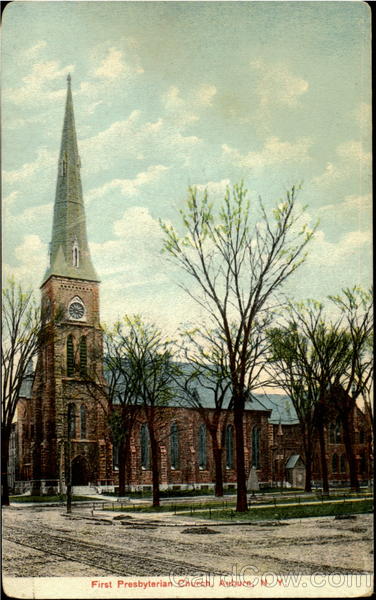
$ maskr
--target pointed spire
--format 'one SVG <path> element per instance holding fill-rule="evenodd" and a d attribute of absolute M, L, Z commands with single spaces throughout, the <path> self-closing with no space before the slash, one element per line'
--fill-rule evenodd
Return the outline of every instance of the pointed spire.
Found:
<path fill-rule="evenodd" d="M 75 126 L 71 85 L 71 77 L 68 73 L 67 80 L 67 91 L 64 120 L 59 160 L 51 244 L 50 245 L 50 264 L 43 279 L 43 284 L 50 276 L 55 275 L 78 279 L 84 279 L 94 281 L 99 281 L 92 263 L 88 246 L 85 214 L 80 173 L 80 163 Z"/>

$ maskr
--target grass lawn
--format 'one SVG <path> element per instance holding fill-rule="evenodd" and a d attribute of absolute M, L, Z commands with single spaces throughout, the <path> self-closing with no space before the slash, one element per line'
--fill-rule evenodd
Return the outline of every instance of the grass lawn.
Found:
<path fill-rule="evenodd" d="M 254 505 L 249 508 L 248 512 L 244 513 L 238 513 L 231 509 L 210 511 L 208 510 L 198 511 L 194 511 L 194 516 L 197 518 L 221 520 L 246 520 L 248 521 L 253 520 L 257 521 L 262 520 L 280 520 L 298 518 L 328 516 L 332 516 L 348 514 L 359 514 L 373 512 L 373 501 L 370 499 L 363 499 L 358 501 L 349 501 L 337 503 L 333 502 L 328 502 L 313 505 L 311 504 L 303 505 L 305 504 L 279 507 L 272 506 L 258 507 Z"/>
<path fill-rule="evenodd" d="M 51 503 L 62 502 L 60 503 L 66 502 L 66 496 L 34 496 L 28 495 L 30 496 L 10 496 L 10 502 L 21 503 L 34 503 L 47 502 Z M 72 502 L 87 501 L 93 501 L 93 498 L 84 496 L 72 496 Z"/>
<path fill-rule="evenodd" d="M 138 512 L 142 513 L 149 512 L 181 512 L 190 511 L 193 506 L 195 511 L 203 510 L 211 508 L 216 509 L 225 509 L 235 506 L 235 501 L 207 501 L 205 500 L 201 503 L 181 503 L 183 502 L 175 503 L 163 504 L 158 507 L 153 507 L 150 503 L 143 505 L 128 504 L 125 502 L 114 502 L 109 505 L 106 501 L 107 506 L 104 507 L 104 510 L 110 510 L 132 512 Z"/>
<path fill-rule="evenodd" d="M 138 512 L 142 513 L 149 512 L 189 512 L 195 515 L 210 509 L 215 510 L 217 515 L 218 510 L 226 511 L 230 511 L 235 508 L 236 503 L 235 499 L 204 499 L 200 502 L 189 501 L 183 502 L 170 502 L 154 508 L 150 503 L 137 505 L 135 504 L 129 504 L 126 500 L 114 502 L 104 502 L 103 510 L 115 511 Z M 295 503 L 303 505 L 321 502 L 322 500 L 326 503 L 330 502 L 330 498 L 323 498 L 315 495 L 309 496 L 299 496 L 294 494 L 289 496 L 281 496 L 279 495 L 263 497 L 261 501 L 259 495 L 256 503 L 251 499 L 250 504 L 253 508 L 257 506 L 257 510 L 262 510 L 263 507 L 268 510 L 276 511 L 281 504 Z M 358 494 L 347 494 L 342 496 L 334 495 L 331 500 L 342 500 L 344 499 L 349 500 L 353 497 L 358 497 Z M 364 499 L 370 494 L 361 494 Z M 285 510 L 285 507 L 280 507 L 280 510 Z"/>

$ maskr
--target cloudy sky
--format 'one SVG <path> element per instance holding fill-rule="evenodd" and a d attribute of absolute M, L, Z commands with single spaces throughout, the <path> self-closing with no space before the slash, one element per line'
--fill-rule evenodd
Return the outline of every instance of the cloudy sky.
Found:
<path fill-rule="evenodd" d="M 184 205 L 188 185 L 207 186 L 214 202 L 218 202 L 228 184 L 245 180 L 252 200 L 261 195 L 268 207 L 280 199 L 293 184 L 304 183 L 298 201 L 308 206 L 307 220 L 321 220 L 307 261 L 284 290 L 293 298 L 324 298 L 346 286 L 371 284 L 370 84 L 370 17 L 368 5 L 356 2 L 13 2 L 5 10 L 2 43 L 3 103 L 3 271 L 38 289 L 46 267 L 68 72 L 71 76 L 91 253 L 101 281 L 102 320 L 109 322 L 120 314 L 138 312 L 171 331 L 180 323 L 197 317 L 197 309 L 178 286 L 179 272 L 160 255 L 162 239 L 158 218 L 179 224 L 178 210 Z"/>

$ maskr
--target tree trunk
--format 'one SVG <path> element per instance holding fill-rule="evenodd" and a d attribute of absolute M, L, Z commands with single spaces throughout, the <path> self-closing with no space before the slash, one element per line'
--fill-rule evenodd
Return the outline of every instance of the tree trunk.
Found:
<path fill-rule="evenodd" d="M 244 405 L 244 401 L 234 407 L 234 420 L 236 443 L 236 455 L 237 477 L 237 497 L 236 512 L 246 512 L 248 509 L 247 502 L 246 479 L 245 465 L 244 444 L 243 425 Z"/>
<path fill-rule="evenodd" d="M 153 507 L 157 507 L 160 506 L 160 500 L 159 477 L 159 461 L 158 444 L 155 438 L 153 429 L 149 424 L 150 438 L 151 451 L 152 467 L 152 487 Z"/>
<path fill-rule="evenodd" d="M 312 448 L 312 437 L 311 433 L 307 432 L 307 428 L 302 429 L 303 441 L 304 452 L 306 472 L 305 485 L 305 492 L 312 492 L 312 457 L 313 453 Z"/>
<path fill-rule="evenodd" d="M 9 505 L 9 490 L 8 473 L 9 451 L 9 445 L 10 437 L 9 432 L 2 428 L 1 453 L 1 473 L 2 495 L 2 505 L 7 506 Z"/>
<path fill-rule="evenodd" d="M 358 479 L 356 459 L 354 453 L 352 436 L 353 426 L 351 415 L 351 412 L 346 411 L 342 411 L 341 415 L 341 419 L 343 427 L 343 439 L 346 451 L 347 458 L 349 466 L 350 484 L 351 490 L 356 492 L 359 491 L 359 483 Z"/>
<path fill-rule="evenodd" d="M 323 492 L 325 495 L 329 495 L 328 467 L 327 465 L 325 441 L 324 426 L 322 422 L 320 422 L 317 427 L 318 429 L 320 449 L 320 454 L 322 477 L 323 488 Z"/>
<path fill-rule="evenodd" d="M 215 472 L 215 497 L 222 497 L 224 493 L 223 484 L 223 464 L 222 460 L 223 454 L 223 448 L 218 446 L 217 440 L 213 438 L 213 452 Z"/>
<path fill-rule="evenodd" d="M 126 472 L 125 474 L 126 468 L 126 440 L 122 439 L 120 446 L 119 459 L 119 489 L 118 494 L 120 497 L 125 495 L 125 480 Z"/>
<path fill-rule="evenodd" d="M 130 486 L 131 484 L 132 471 L 131 454 L 131 436 L 130 434 L 127 438 L 126 442 L 125 455 L 125 485 Z"/>

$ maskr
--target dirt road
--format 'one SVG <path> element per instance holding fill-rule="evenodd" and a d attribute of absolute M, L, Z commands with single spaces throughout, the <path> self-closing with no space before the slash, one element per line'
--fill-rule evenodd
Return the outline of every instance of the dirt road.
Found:
<path fill-rule="evenodd" d="M 372 515 L 361 515 L 349 520 L 336 520 L 332 517 L 285 521 L 281 523 L 259 523 L 236 525 L 206 523 L 207 527 L 216 533 L 202 533 L 193 528 L 194 533 L 183 533 L 195 524 L 202 524 L 198 520 L 166 514 L 153 515 L 137 514 L 127 515 L 114 513 L 96 512 L 92 516 L 90 508 L 74 507 L 72 517 L 65 515 L 63 508 L 30 507 L 10 507 L 3 510 L 3 574 L 15 577 L 68 576 L 94 577 L 99 576 L 167 576 L 171 574 L 229 573 L 235 568 L 253 567 L 260 573 L 268 571 L 276 573 L 298 572 L 302 574 L 323 573 L 365 573 L 371 571 L 373 565 L 372 542 Z"/>

